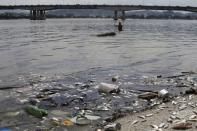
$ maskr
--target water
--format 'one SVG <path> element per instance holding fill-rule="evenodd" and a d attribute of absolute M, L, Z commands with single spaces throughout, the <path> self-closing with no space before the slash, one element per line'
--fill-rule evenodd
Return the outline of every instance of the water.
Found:
<path fill-rule="evenodd" d="M 131 71 L 137 74 L 141 72 L 146 73 L 155 73 L 178 72 L 184 70 L 196 70 L 197 58 L 196 54 L 197 30 L 197 24 L 195 20 L 191 21 L 187 20 L 126 20 L 124 24 L 124 31 L 118 34 L 114 37 L 108 37 L 104 38 L 96 37 L 96 34 L 104 32 L 114 31 L 114 22 L 110 19 L 48 19 L 45 21 L 13 20 L 4 20 L 0 21 L 0 78 L 5 81 L 9 81 L 12 77 L 14 79 L 21 75 L 26 75 L 30 73 L 54 75 L 74 73 L 80 71 L 85 71 L 91 68 L 114 69 L 122 70 L 119 72 L 129 74 Z"/>
<path fill-rule="evenodd" d="M 13 107 L 18 108 L 15 101 L 13 101 L 12 97 L 22 100 L 31 97 L 35 97 L 41 89 L 48 88 L 58 88 L 68 89 L 61 92 L 73 96 L 81 96 L 88 94 L 85 99 L 86 105 L 80 105 L 83 103 L 70 103 L 68 108 L 70 112 L 76 106 L 86 106 L 91 109 L 101 104 L 107 103 L 109 99 L 113 100 L 109 102 L 112 109 L 117 108 L 135 106 L 134 98 L 137 96 L 129 90 L 139 88 L 150 90 L 154 89 L 159 90 L 163 88 L 162 84 L 153 86 L 148 86 L 142 82 L 145 76 L 166 75 L 170 75 L 186 71 L 197 71 L 197 58 L 196 54 L 197 46 L 197 24 L 196 20 L 128 20 L 124 22 L 124 32 L 117 32 L 117 35 L 113 37 L 96 37 L 97 34 L 114 31 L 114 21 L 110 19 L 48 19 L 45 21 L 15 20 L 4 20 L 0 21 L 0 81 L 1 88 L 10 85 L 15 85 L 16 87 L 22 84 L 28 83 L 27 88 L 0 91 L 0 97 L 2 110 L 8 110 Z M 95 84 L 102 82 L 110 83 L 112 75 L 119 75 L 122 86 L 122 90 L 120 94 L 116 96 L 104 96 L 100 95 L 93 89 L 77 87 L 73 88 L 67 85 L 76 85 L 76 82 L 88 83 L 91 80 L 95 81 Z M 99 115 L 107 115 L 105 114 L 99 113 Z M 170 91 L 175 89 L 171 87 Z M 5 125 L 1 123 L 0 125 Z"/>

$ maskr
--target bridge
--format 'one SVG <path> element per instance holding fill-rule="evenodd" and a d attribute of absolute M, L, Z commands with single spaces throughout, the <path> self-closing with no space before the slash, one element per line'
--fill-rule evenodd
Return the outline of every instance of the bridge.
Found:
<path fill-rule="evenodd" d="M 164 6 L 138 5 L 83 5 L 78 4 L 74 5 L 0 5 L 0 10 L 16 10 L 14 9 L 29 10 L 30 12 L 30 19 L 33 20 L 45 20 L 46 18 L 46 12 L 47 10 L 66 9 L 99 9 L 110 10 L 114 11 L 114 20 L 117 20 L 118 18 L 118 12 L 122 12 L 122 14 L 121 19 L 125 19 L 125 11 L 136 10 L 169 10 L 180 11 L 184 11 L 197 12 L 197 7 L 189 6 Z"/>

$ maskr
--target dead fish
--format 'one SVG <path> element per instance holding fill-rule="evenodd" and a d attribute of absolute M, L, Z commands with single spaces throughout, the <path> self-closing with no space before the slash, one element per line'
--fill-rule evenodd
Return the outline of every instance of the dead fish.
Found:
<path fill-rule="evenodd" d="M 171 120 L 172 119 L 176 119 L 177 117 L 173 115 L 170 115 Z"/>
<path fill-rule="evenodd" d="M 134 125 L 138 123 L 139 121 L 138 120 L 134 120 L 131 124 L 132 125 Z"/>
<path fill-rule="evenodd" d="M 192 128 L 192 123 L 188 122 L 179 122 L 181 123 L 174 124 L 172 128 L 172 129 L 179 130 L 184 130 Z"/>
<path fill-rule="evenodd" d="M 172 104 L 175 105 L 179 102 L 173 101 L 172 100 Z"/>
<path fill-rule="evenodd" d="M 154 115 L 152 114 L 147 114 L 146 117 L 150 117 Z"/>
<path fill-rule="evenodd" d="M 180 106 L 179 109 L 180 110 L 184 110 L 184 109 L 188 107 L 186 106 L 188 105 L 184 104 Z"/>
<path fill-rule="evenodd" d="M 165 125 L 165 123 L 161 123 L 159 126 L 159 128 L 163 128 Z"/>
<path fill-rule="evenodd" d="M 197 111 L 193 111 L 193 113 L 197 115 Z"/>
<path fill-rule="evenodd" d="M 197 118 L 197 115 L 193 115 L 189 117 L 189 119 L 193 119 Z"/>
<path fill-rule="evenodd" d="M 145 116 L 138 116 L 139 118 L 144 119 L 145 119 Z"/>
<path fill-rule="evenodd" d="M 151 127 L 155 129 L 159 129 L 160 128 L 156 125 L 150 125 Z"/>

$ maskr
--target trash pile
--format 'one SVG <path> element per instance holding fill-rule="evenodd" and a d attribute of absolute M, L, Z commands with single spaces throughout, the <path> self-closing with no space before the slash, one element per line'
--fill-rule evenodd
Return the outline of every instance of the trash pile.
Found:
<path fill-rule="evenodd" d="M 6 112 L 11 114 L 11 117 L 2 117 L 0 124 L 1 127 L 10 127 L 10 129 L 18 130 L 22 130 L 30 128 L 37 130 L 41 129 L 50 130 L 59 129 L 57 130 L 66 129 L 72 130 L 74 128 L 87 125 L 89 129 L 95 130 L 114 131 L 122 129 L 120 123 L 114 123 L 114 121 L 130 113 L 139 112 L 143 110 L 148 109 L 166 102 L 173 101 L 174 97 L 179 94 L 197 94 L 197 74 L 193 72 L 182 72 L 181 74 L 172 76 L 166 76 L 142 77 L 138 82 L 131 84 L 127 81 L 121 81 L 121 76 L 113 76 L 109 82 L 97 82 L 89 79 L 87 82 L 73 82 L 73 84 L 67 84 L 64 80 L 48 81 L 42 77 L 42 80 L 33 81 L 25 88 L 13 90 L 10 90 L 10 95 L 17 100 L 16 104 L 20 103 L 20 107 L 16 109 L 7 109 L 2 111 L 1 115 Z M 6 124 L 13 120 L 10 118 L 15 118 L 14 124 Z M 187 105 L 182 104 L 179 109 L 184 109 Z M 149 117 L 152 115 L 148 115 L 144 117 Z M 136 120 L 133 124 L 137 123 Z"/>

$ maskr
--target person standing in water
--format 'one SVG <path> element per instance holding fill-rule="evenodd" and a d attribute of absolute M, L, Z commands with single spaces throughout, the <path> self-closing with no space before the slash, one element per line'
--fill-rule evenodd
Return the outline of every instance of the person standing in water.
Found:
<path fill-rule="evenodd" d="M 121 22 L 119 22 L 118 27 L 118 31 L 123 31 L 123 27 Z"/>

